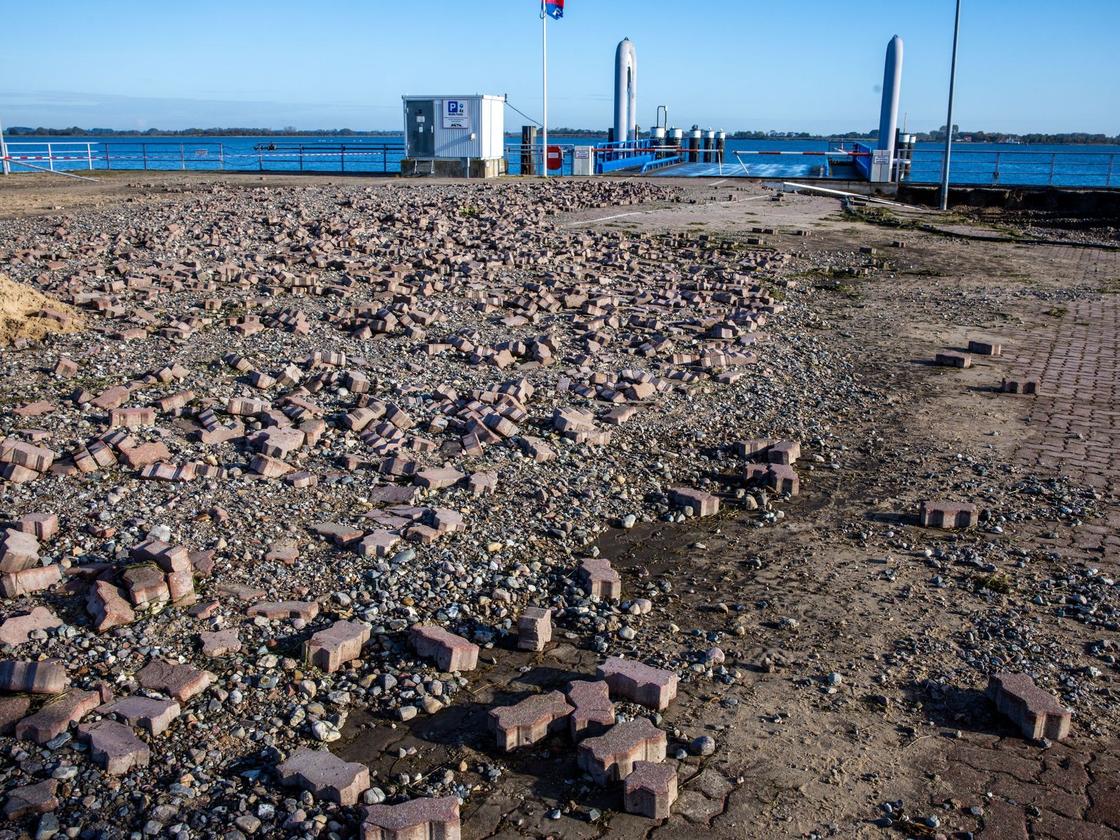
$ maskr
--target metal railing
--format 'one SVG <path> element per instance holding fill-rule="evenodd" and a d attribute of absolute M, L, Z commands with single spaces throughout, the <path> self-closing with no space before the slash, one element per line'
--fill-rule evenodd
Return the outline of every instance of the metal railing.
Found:
<path fill-rule="evenodd" d="M 116 142 L 58 143 L 52 142 L 7 143 L 12 172 L 31 172 L 44 168 L 50 171 L 89 170 L 176 170 L 212 171 L 397 173 L 405 150 L 403 144 L 357 143 L 349 144 L 297 143 L 260 143 L 250 148 L 218 142 Z"/>
<path fill-rule="evenodd" d="M 951 170 L 951 181 L 955 185 L 1026 187 L 1040 186 L 1120 189 L 1120 154 L 1112 152 L 1009 150 L 973 150 L 954 145 Z M 940 150 L 914 149 L 911 155 L 909 171 L 903 182 L 918 184 L 940 183 L 943 154 Z"/>

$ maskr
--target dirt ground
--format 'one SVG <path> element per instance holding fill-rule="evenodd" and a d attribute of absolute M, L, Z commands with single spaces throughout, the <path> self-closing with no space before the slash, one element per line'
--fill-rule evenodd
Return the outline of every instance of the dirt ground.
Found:
<path fill-rule="evenodd" d="M 786 194 L 730 180 L 716 183 L 680 182 L 688 201 L 567 213 L 554 220 L 558 228 L 702 234 L 793 254 L 791 277 L 806 292 L 813 315 L 804 335 L 790 337 L 808 364 L 843 364 L 866 394 L 839 424 L 807 431 L 818 457 L 804 467 L 801 492 L 773 522 L 738 508 L 683 524 L 658 522 L 607 531 L 595 544 L 622 574 L 627 593 L 656 593 L 658 610 L 631 620 L 640 638 L 684 652 L 705 672 L 704 651 L 718 645 L 727 657 L 719 691 L 691 682 L 660 720 L 680 768 L 680 797 L 669 820 L 658 823 L 622 813 L 620 793 L 594 787 L 576 768 L 573 752 L 549 741 L 511 757 L 496 753 L 485 732 L 486 709 L 593 670 L 597 659 L 580 632 L 558 633 L 555 645 L 538 655 L 501 647 L 469 686 L 469 700 L 405 724 L 354 713 L 333 752 L 368 764 L 379 778 L 455 771 L 478 787 L 463 809 L 463 837 L 684 838 L 936 837 L 1120 839 L 1120 517 L 1115 483 L 1120 474 L 1117 343 L 1120 242 L 1020 241 L 1014 223 L 889 208 L 845 208 L 833 198 Z M 203 193 L 214 176 L 144 173 L 105 177 L 98 185 L 20 176 L 0 183 L 0 217 L 8 219 L 166 201 Z M 1001 668 L 1030 671 L 1074 710 L 1073 736 L 1058 745 L 1027 742 L 983 695 L 988 674 Z M 917 502 L 928 497 L 972 501 L 982 508 L 981 526 L 962 533 L 917 528 Z M 933 355 L 980 337 L 1002 340 L 1003 356 L 979 357 L 968 370 L 934 366 Z M 222 183 L 317 188 L 358 183 L 378 189 L 381 179 L 224 176 Z M 1000 393 L 1001 380 L 1029 373 L 1042 375 L 1039 396 Z M 691 755 L 687 745 L 702 734 L 716 741 L 712 756 Z M 781 406 L 758 406 L 780 427 Z M 719 475 L 720 459 L 714 450 L 708 468 Z"/>

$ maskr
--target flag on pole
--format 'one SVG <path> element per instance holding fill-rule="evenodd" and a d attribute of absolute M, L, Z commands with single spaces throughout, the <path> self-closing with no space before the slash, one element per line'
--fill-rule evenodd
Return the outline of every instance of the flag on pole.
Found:
<path fill-rule="evenodd" d="M 554 19 L 559 19 L 563 17 L 564 11 L 564 0 L 545 0 L 545 13 L 552 17 Z"/>

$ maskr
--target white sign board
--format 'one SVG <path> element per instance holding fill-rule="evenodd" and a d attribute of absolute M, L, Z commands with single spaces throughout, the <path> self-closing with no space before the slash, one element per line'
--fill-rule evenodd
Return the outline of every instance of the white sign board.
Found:
<path fill-rule="evenodd" d="M 448 99 L 443 101 L 443 129 L 471 129 L 471 124 L 468 101 L 463 100 L 456 100 Z"/>

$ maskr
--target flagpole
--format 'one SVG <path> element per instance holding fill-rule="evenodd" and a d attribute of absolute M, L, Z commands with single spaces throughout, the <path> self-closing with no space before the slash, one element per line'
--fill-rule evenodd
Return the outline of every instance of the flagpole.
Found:
<path fill-rule="evenodd" d="M 547 39 L 547 24 L 548 16 L 545 11 L 545 0 L 542 0 L 541 7 L 542 33 L 542 77 L 543 99 L 542 165 L 541 167 L 542 177 L 548 177 L 548 62 Z"/>

